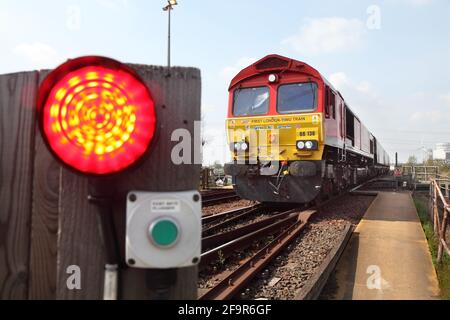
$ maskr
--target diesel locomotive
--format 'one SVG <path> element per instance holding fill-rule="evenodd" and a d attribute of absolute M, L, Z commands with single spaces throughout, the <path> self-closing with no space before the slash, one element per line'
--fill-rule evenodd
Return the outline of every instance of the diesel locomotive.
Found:
<path fill-rule="evenodd" d="M 229 89 L 229 99 L 228 116 L 226 121 L 227 137 L 233 160 L 225 165 L 225 172 L 233 177 L 233 184 L 236 192 L 241 198 L 265 202 L 309 203 L 315 200 L 329 197 L 371 178 L 387 173 L 389 169 L 389 157 L 378 140 L 366 127 L 348 105 L 343 97 L 317 70 L 305 63 L 278 55 L 269 55 L 239 72 L 231 82 Z"/>

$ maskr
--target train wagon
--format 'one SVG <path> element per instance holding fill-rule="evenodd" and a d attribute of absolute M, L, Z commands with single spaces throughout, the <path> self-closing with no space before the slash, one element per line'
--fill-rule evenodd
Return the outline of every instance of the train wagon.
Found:
<path fill-rule="evenodd" d="M 317 70 L 305 63 L 278 55 L 269 55 L 239 72 L 231 82 L 229 89 L 229 105 L 226 123 L 227 137 L 233 160 L 225 165 L 225 172 L 233 177 L 233 185 L 238 195 L 242 198 L 265 202 L 309 203 L 317 199 L 329 197 L 370 178 L 387 173 L 389 169 L 389 157 L 376 137 L 367 128 L 364 123 L 350 108 L 343 97 Z"/>

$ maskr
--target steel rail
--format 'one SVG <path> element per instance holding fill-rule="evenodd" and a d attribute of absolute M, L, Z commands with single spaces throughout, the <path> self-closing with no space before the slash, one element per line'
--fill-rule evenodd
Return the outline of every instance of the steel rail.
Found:
<path fill-rule="evenodd" d="M 252 209 L 255 209 L 261 206 L 260 204 L 256 204 L 258 205 L 254 205 L 240 208 L 224 212 L 217 214 L 213 214 L 207 215 L 202 217 L 202 223 L 203 225 L 211 223 L 216 221 L 222 219 L 226 218 L 230 216 L 234 216 L 245 212 Z"/>
<path fill-rule="evenodd" d="M 252 279 L 274 258 L 292 241 L 297 237 L 307 224 L 309 219 L 315 212 L 310 210 L 300 213 L 297 217 L 297 221 L 270 243 L 252 257 L 246 260 L 241 266 L 226 277 L 215 286 L 203 294 L 198 300 L 226 300 L 231 299 L 243 290 L 244 286 Z"/>
<path fill-rule="evenodd" d="M 274 223 L 279 220 L 286 218 L 292 212 L 290 211 L 278 213 L 273 215 L 260 221 L 255 222 L 228 232 L 223 233 L 206 237 L 202 239 L 202 248 L 206 249 L 221 245 L 245 235 L 251 233 L 267 226 Z"/>
<path fill-rule="evenodd" d="M 230 256 L 237 250 L 242 250 L 247 248 L 251 246 L 254 241 L 260 240 L 267 236 L 272 235 L 278 232 L 284 228 L 287 228 L 294 224 L 297 219 L 299 214 L 298 210 L 291 210 L 290 215 L 286 218 L 246 235 L 221 245 L 202 254 L 200 263 L 201 267 L 204 267 L 210 263 L 220 259 L 226 258 Z"/>
<path fill-rule="evenodd" d="M 233 216 L 232 217 L 221 222 L 217 224 L 203 229 L 202 233 L 204 236 L 208 234 L 212 233 L 225 227 L 233 223 L 242 219 L 259 213 L 264 211 L 268 209 L 268 207 L 263 206 L 259 206 L 257 207 Z"/>
<path fill-rule="evenodd" d="M 234 200 L 238 200 L 241 199 L 238 195 L 234 194 L 235 195 L 223 195 L 216 197 L 211 197 L 211 199 L 203 199 L 202 202 L 203 207 L 206 207 L 222 203 Z"/>
<path fill-rule="evenodd" d="M 224 190 L 213 190 L 211 191 L 201 192 L 202 196 L 203 199 L 207 200 L 216 198 L 221 196 L 234 195 L 236 194 L 234 190 L 232 189 L 226 189 Z"/>

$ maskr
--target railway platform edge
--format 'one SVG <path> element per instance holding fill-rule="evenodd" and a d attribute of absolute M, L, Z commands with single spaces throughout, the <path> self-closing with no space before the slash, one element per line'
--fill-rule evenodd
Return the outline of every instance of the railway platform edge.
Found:
<path fill-rule="evenodd" d="M 411 194 L 407 192 L 380 192 L 366 212 L 363 218 L 355 230 L 336 268 L 335 274 L 337 285 L 333 299 L 342 300 L 419 300 L 439 299 L 439 286 L 428 245 Z"/>

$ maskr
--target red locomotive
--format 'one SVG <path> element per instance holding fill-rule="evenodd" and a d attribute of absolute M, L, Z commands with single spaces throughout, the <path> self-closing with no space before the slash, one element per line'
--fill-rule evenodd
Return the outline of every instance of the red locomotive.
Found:
<path fill-rule="evenodd" d="M 318 197 L 337 193 L 372 177 L 386 173 L 389 169 L 389 157 L 379 142 L 347 104 L 341 94 L 316 70 L 305 63 L 277 55 L 269 55 L 241 71 L 232 81 L 229 90 L 229 107 L 227 123 L 228 139 L 234 162 L 226 164 L 225 171 L 232 176 L 236 193 L 243 198 L 266 202 L 284 202 L 305 203 L 313 201 Z"/>

